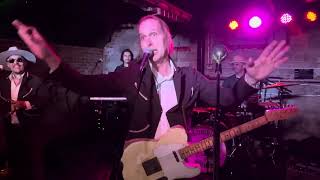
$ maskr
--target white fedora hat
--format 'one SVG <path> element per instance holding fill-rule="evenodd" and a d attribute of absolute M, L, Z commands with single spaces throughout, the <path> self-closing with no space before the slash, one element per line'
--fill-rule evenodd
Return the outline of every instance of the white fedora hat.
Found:
<path fill-rule="evenodd" d="M 0 55 L 0 63 L 5 63 L 6 59 L 11 56 L 14 55 L 19 55 L 23 57 L 28 61 L 34 63 L 36 63 L 36 59 L 35 55 L 30 52 L 25 50 L 19 49 L 15 46 L 11 46 L 13 47 L 8 47 L 10 48 L 6 51 L 1 52 Z"/>

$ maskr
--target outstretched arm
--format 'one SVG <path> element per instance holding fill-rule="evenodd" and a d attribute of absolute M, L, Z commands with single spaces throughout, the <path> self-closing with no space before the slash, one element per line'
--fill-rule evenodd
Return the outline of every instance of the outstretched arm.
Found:
<path fill-rule="evenodd" d="M 58 68 L 61 62 L 60 58 L 54 51 L 50 46 L 43 36 L 40 34 L 36 28 L 32 26 L 28 26 L 24 24 L 20 21 L 15 19 L 12 23 L 12 24 L 17 30 L 17 32 L 20 37 L 34 54 L 40 59 L 45 61 L 48 65 L 50 69 L 50 72 L 52 72 Z"/>
<path fill-rule="evenodd" d="M 273 41 L 264 49 L 258 58 L 254 61 L 250 58 L 246 68 L 247 70 L 244 79 L 240 79 L 233 88 L 223 88 L 221 92 L 221 104 L 224 106 L 230 106 L 241 103 L 246 98 L 256 91 L 252 86 L 253 86 L 259 81 L 266 78 L 270 74 L 283 63 L 289 59 L 285 55 L 289 48 L 284 41 L 276 42 L 278 41 Z M 198 82 L 200 82 L 200 99 L 212 105 L 216 105 L 216 94 L 212 95 L 212 91 L 215 87 L 215 83 L 207 80 L 202 76 L 198 76 Z"/>
<path fill-rule="evenodd" d="M 80 94 L 90 96 L 112 96 L 122 92 L 124 88 L 119 79 L 120 79 L 121 74 L 99 75 L 83 75 L 74 70 L 65 64 L 61 63 L 61 59 L 45 39 L 38 31 L 35 27 L 31 26 L 27 26 L 18 20 L 13 20 L 12 24 L 17 30 L 18 34 L 25 43 L 29 48 L 39 59 L 43 60 L 47 63 L 49 67 L 53 77 L 63 84 L 63 86 L 71 89 Z"/>

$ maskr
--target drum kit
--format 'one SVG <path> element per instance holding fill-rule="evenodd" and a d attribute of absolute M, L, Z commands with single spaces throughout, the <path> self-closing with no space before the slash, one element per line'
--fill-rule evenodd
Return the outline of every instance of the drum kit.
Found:
<path fill-rule="evenodd" d="M 253 167 L 257 161 L 264 161 L 264 164 L 267 159 L 274 168 L 278 167 L 281 163 L 279 159 L 279 152 L 277 152 L 281 144 L 279 132 L 281 125 L 276 121 L 246 134 L 241 135 L 226 142 L 227 154 L 224 165 L 222 168 L 225 177 L 232 176 L 238 176 L 236 172 L 241 172 L 242 174 L 246 164 L 250 170 L 247 170 L 248 174 L 254 172 Z M 293 98 L 300 97 L 289 94 L 292 92 L 286 87 L 300 85 L 298 84 L 278 82 L 261 87 L 257 94 L 250 97 L 237 108 L 230 110 L 222 111 L 223 119 L 220 123 L 220 130 L 223 131 L 247 122 L 263 115 L 266 110 L 271 109 L 278 109 L 287 106 L 287 100 Z M 197 139 L 195 142 L 213 135 L 212 121 L 210 117 L 217 109 L 213 107 L 193 107 L 193 127 L 189 131 L 190 141 Z M 194 161 L 200 165 L 202 174 L 212 174 L 213 164 L 212 149 L 210 149 L 197 157 L 194 157 Z"/>

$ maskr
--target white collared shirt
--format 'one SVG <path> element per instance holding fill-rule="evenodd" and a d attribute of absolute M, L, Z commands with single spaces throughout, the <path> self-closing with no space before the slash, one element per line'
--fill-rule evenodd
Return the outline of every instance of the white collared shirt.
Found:
<path fill-rule="evenodd" d="M 162 112 L 158 126 L 154 138 L 157 139 L 162 135 L 166 133 L 170 128 L 170 124 L 169 123 L 166 115 L 167 111 L 178 104 L 176 92 L 173 79 L 174 71 L 176 70 L 172 61 L 170 59 L 170 74 L 167 76 L 163 76 L 154 69 L 151 63 L 150 64 L 151 69 L 154 75 L 157 91 L 159 95 L 160 102 L 162 110 Z"/>
<path fill-rule="evenodd" d="M 9 76 L 9 80 L 11 81 L 11 100 L 16 101 L 17 101 L 20 88 L 23 77 L 25 74 L 24 72 L 21 76 L 17 76 L 14 78 L 18 78 L 20 79 L 20 83 L 19 84 L 15 84 L 14 79 L 13 81 L 14 77 L 14 74 L 11 73 Z M 11 115 L 11 123 L 14 124 L 19 124 L 19 122 L 16 112 L 14 112 L 13 111 L 14 111 L 13 106 L 11 106 L 11 111 L 13 112 L 12 114 Z"/>
<path fill-rule="evenodd" d="M 13 78 L 14 74 L 11 73 L 9 76 L 9 79 L 11 83 L 11 100 L 16 101 L 18 100 L 18 96 L 20 88 L 22 83 L 23 78 L 25 74 L 24 72 L 21 76 L 17 76 L 14 78 L 18 78 L 20 79 L 20 83 L 19 84 L 15 84 L 14 79 L 13 81 L 14 77 Z M 12 114 L 11 115 L 11 123 L 14 124 L 19 124 L 19 122 L 16 112 L 14 112 L 13 111 L 14 111 L 13 106 L 11 106 L 11 111 L 13 112 Z M 26 101 L 26 104 L 27 108 L 25 109 L 31 109 L 31 105 L 30 102 Z"/>

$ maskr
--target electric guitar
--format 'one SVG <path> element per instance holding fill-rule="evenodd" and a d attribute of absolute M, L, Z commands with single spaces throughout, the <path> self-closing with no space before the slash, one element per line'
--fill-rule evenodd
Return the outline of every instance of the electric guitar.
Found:
<path fill-rule="evenodd" d="M 189 167 L 183 162 L 186 158 L 192 155 L 203 151 L 212 147 L 213 145 L 213 137 L 206 138 L 197 143 L 188 145 L 187 140 L 187 135 L 185 131 L 181 126 L 177 127 L 176 126 L 169 129 L 167 133 L 161 136 L 159 140 L 147 139 L 134 139 L 127 142 L 123 155 L 121 159 L 123 165 L 123 169 L 122 173 L 125 180 L 160 180 L 165 179 L 170 180 L 182 178 L 191 178 L 200 174 L 200 167 Z M 295 107 L 286 107 L 286 108 L 266 110 L 265 115 L 243 124 L 225 131 L 220 134 L 222 143 L 242 134 L 267 124 L 268 123 L 274 121 L 287 119 L 296 115 L 299 110 Z"/>

